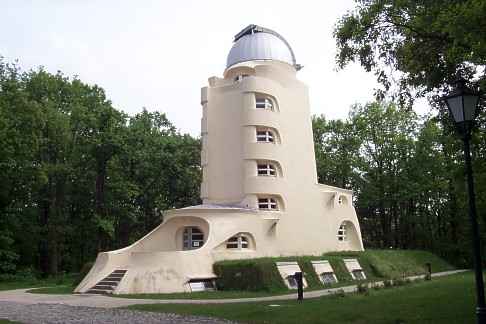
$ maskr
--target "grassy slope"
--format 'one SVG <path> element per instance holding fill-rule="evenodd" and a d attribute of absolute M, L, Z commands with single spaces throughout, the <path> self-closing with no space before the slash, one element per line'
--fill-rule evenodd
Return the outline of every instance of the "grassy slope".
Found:
<path fill-rule="evenodd" d="M 148 305 L 136 305 L 128 308 L 141 310 L 211 316 L 252 323 L 357 323 L 361 324 L 370 323 L 474 323 L 474 281 L 473 274 L 469 272 L 429 281 L 424 281 L 401 287 L 377 290 L 370 290 L 369 295 L 361 295 L 355 294 L 342 297 L 332 296 L 309 300 L 305 300 L 301 303 L 295 301 L 234 304 L 206 305 Z M 270 304 L 277 304 L 281 307 L 271 307 Z"/>
<path fill-rule="evenodd" d="M 265 285 L 267 290 L 271 292 L 280 292 L 286 289 L 276 269 L 275 262 L 282 261 L 297 261 L 304 272 L 310 289 L 322 289 L 324 287 L 318 279 L 311 265 L 311 260 L 321 260 L 325 259 L 329 260 L 340 283 L 349 283 L 353 281 L 344 264 L 343 258 L 351 257 L 358 258 L 360 263 L 364 270 L 368 279 L 372 280 L 390 278 L 400 278 L 413 275 L 425 274 L 426 270 L 425 265 L 427 262 L 432 264 L 432 271 L 437 272 L 449 270 L 453 270 L 453 267 L 440 258 L 429 252 L 424 251 L 406 250 L 368 250 L 364 252 L 334 252 L 325 254 L 322 256 L 308 256 L 290 257 L 264 258 L 249 260 L 239 260 L 223 261 L 216 264 L 232 266 L 231 265 L 248 263 L 259 264 L 263 272 L 267 273 Z"/>
<path fill-rule="evenodd" d="M 403 250 L 368 250 L 364 252 L 339 252 L 329 253 L 321 257 L 317 256 L 286 257 L 274 258 L 263 258 L 243 261 L 244 262 L 250 262 L 274 265 L 274 262 L 281 261 L 298 261 L 302 269 L 306 274 L 306 278 L 310 288 L 305 290 L 313 290 L 326 288 L 318 281 L 317 277 L 312 268 L 310 261 L 313 260 L 328 259 L 331 263 L 340 282 L 329 287 L 337 287 L 357 283 L 352 280 L 341 259 L 348 257 L 357 257 L 366 273 L 369 281 L 374 281 L 389 278 L 399 278 L 407 276 L 425 273 L 425 262 L 431 262 L 433 272 L 439 272 L 453 269 L 454 268 L 438 257 L 431 253 L 423 251 Z M 287 294 L 296 292 L 288 289 L 279 289 L 279 284 L 270 282 L 268 291 L 247 291 L 235 290 L 208 292 L 188 293 L 156 294 L 140 294 L 114 295 L 114 297 L 154 299 L 208 299 L 231 298 L 245 298 L 266 296 Z M 236 260 L 234 261 L 223 261 L 223 263 L 236 263 L 241 261 Z M 281 280 L 279 276 L 273 276 L 270 280 Z"/>
<path fill-rule="evenodd" d="M 312 256 L 269 258 L 255 259 L 250 261 L 269 263 L 273 266 L 275 261 L 298 261 L 302 269 L 306 274 L 306 278 L 309 285 L 309 290 L 321 289 L 325 288 L 318 279 L 311 266 L 310 260 L 329 259 L 338 278 L 339 282 L 331 287 L 337 287 L 354 283 L 341 260 L 346 257 L 357 257 L 365 271 L 369 281 L 378 280 L 385 278 L 395 278 L 424 273 L 426 262 L 431 262 L 434 273 L 454 269 L 440 258 L 428 252 L 423 251 L 401 250 L 368 250 L 364 252 L 333 252 L 320 257 Z M 278 282 L 272 285 L 268 291 L 223 291 L 190 293 L 115 295 L 114 297 L 160 299 L 207 299 L 230 298 L 245 298 L 287 294 L 295 291 L 279 288 L 282 285 Z M 36 287 L 46 287 L 28 290 L 32 293 L 51 294 L 71 294 L 74 288 L 71 284 L 74 278 L 66 277 L 60 283 L 58 279 L 26 282 L 0 282 L 0 290 Z M 278 276 L 271 280 L 282 280 Z M 241 262 L 237 260 L 223 262 Z"/>

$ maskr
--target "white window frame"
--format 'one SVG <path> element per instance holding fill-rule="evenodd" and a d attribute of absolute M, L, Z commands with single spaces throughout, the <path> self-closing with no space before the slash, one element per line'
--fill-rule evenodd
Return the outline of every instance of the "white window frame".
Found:
<path fill-rule="evenodd" d="M 258 200 L 258 206 L 259 210 L 262 210 L 275 211 L 279 210 L 278 207 L 277 199 L 270 197 L 259 197 Z"/>
<path fill-rule="evenodd" d="M 256 131 L 256 136 L 257 142 L 264 143 L 275 143 L 275 135 L 273 131 L 269 129 L 261 129 L 257 128 Z"/>
<path fill-rule="evenodd" d="M 227 249 L 236 250 L 244 250 L 249 249 L 249 239 L 247 235 L 241 234 L 236 234 L 238 235 L 233 236 L 226 241 L 226 247 Z"/>
<path fill-rule="evenodd" d="M 274 100 L 267 96 L 265 96 L 257 95 L 255 98 L 255 108 L 257 109 L 261 109 L 274 111 L 275 107 L 275 103 Z"/>
<path fill-rule="evenodd" d="M 276 168 L 274 164 L 266 162 L 261 162 L 257 163 L 257 175 L 260 176 L 271 176 L 276 177 L 277 175 Z"/>
<path fill-rule="evenodd" d="M 192 250 L 197 249 L 203 246 L 204 244 L 204 232 L 200 229 L 197 227 L 193 226 L 184 227 L 184 229 L 182 234 L 183 246 L 183 250 Z"/>
<path fill-rule="evenodd" d="M 337 235 L 338 241 L 342 242 L 346 242 L 347 240 L 347 235 L 346 224 L 344 223 L 342 223 L 339 227 Z"/>

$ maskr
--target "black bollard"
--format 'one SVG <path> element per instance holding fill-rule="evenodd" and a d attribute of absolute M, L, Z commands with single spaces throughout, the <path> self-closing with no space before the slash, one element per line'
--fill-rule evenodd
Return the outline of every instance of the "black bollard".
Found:
<path fill-rule="evenodd" d="M 431 263 L 426 263 L 426 267 L 427 271 L 425 278 L 427 280 L 431 280 L 432 276 L 432 274 Z"/>
<path fill-rule="evenodd" d="M 297 283 L 298 301 L 302 301 L 303 299 L 303 276 L 302 272 L 296 272 L 294 275 L 294 277 Z"/>

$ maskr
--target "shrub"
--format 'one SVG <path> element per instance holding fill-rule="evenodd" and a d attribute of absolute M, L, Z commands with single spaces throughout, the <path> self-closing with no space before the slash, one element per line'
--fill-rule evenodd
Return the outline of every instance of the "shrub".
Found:
<path fill-rule="evenodd" d="M 269 258 L 262 258 L 260 259 L 226 261 L 218 262 L 213 265 L 214 272 L 218 278 L 216 282 L 218 290 L 238 290 L 261 291 L 277 291 L 287 289 L 279 273 L 273 260 Z"/>
<path fill-rule="evenodd" d="M 392 286 L 393 285 L 391 280 L 384 280 L 383 282 L 383 286 L 386 288 L 388 288 Z"/>
<path fill-rule="evenodd" d="M 368 295 L 369 293 L 369 289 L 367 284 L 365 283 L 358 283 L 357 286 L 357 292 L 360 294 Z"/>

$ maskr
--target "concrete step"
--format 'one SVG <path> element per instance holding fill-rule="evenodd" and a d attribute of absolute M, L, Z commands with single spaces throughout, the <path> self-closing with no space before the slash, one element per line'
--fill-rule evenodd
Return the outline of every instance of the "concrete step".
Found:
<path fill-rule="evenodd" d="M 126 270 L 115 270 L 111 273 L 114 274 L 124 274 L 128 271 Z"/>
<path fill-rule="evenodd" d="M 107 278 L 111 278 L 115 279 L 120 278 L 120 279 L 124 277 L 124 274 L 111 274 L 106 277 Z"/>
<path fill-rule="evenodd" d="M 87 293 L 98 294 L 112 294 L 120 282 L 123 278 L 127 271 L 128 270 L 114 270 L 113 272 L 108 275 L 108 276 L 101 280 L 89 290 L 88 289 Z"/>
<path fill-rule="evenodd" d="M 116 286 L 118 285 L 120 281 L 114 281 L 104 280 L 104 279 L 97 283 L 100 284 L 112 286 Z"/>
<path fill-rule="evenodd" d="M 87 291 L 87 293 L 94 294 L 105 294 L 112 293 L 105 290 L 97 289 L 91 289 Z"/>
<path fill-rule="evenodd" d="M 112 286 L 100 284 L 99 283 L 95 285 L 92 289 L 103 290 L 107 290 L 111 291 L 115 288 Z"/>

